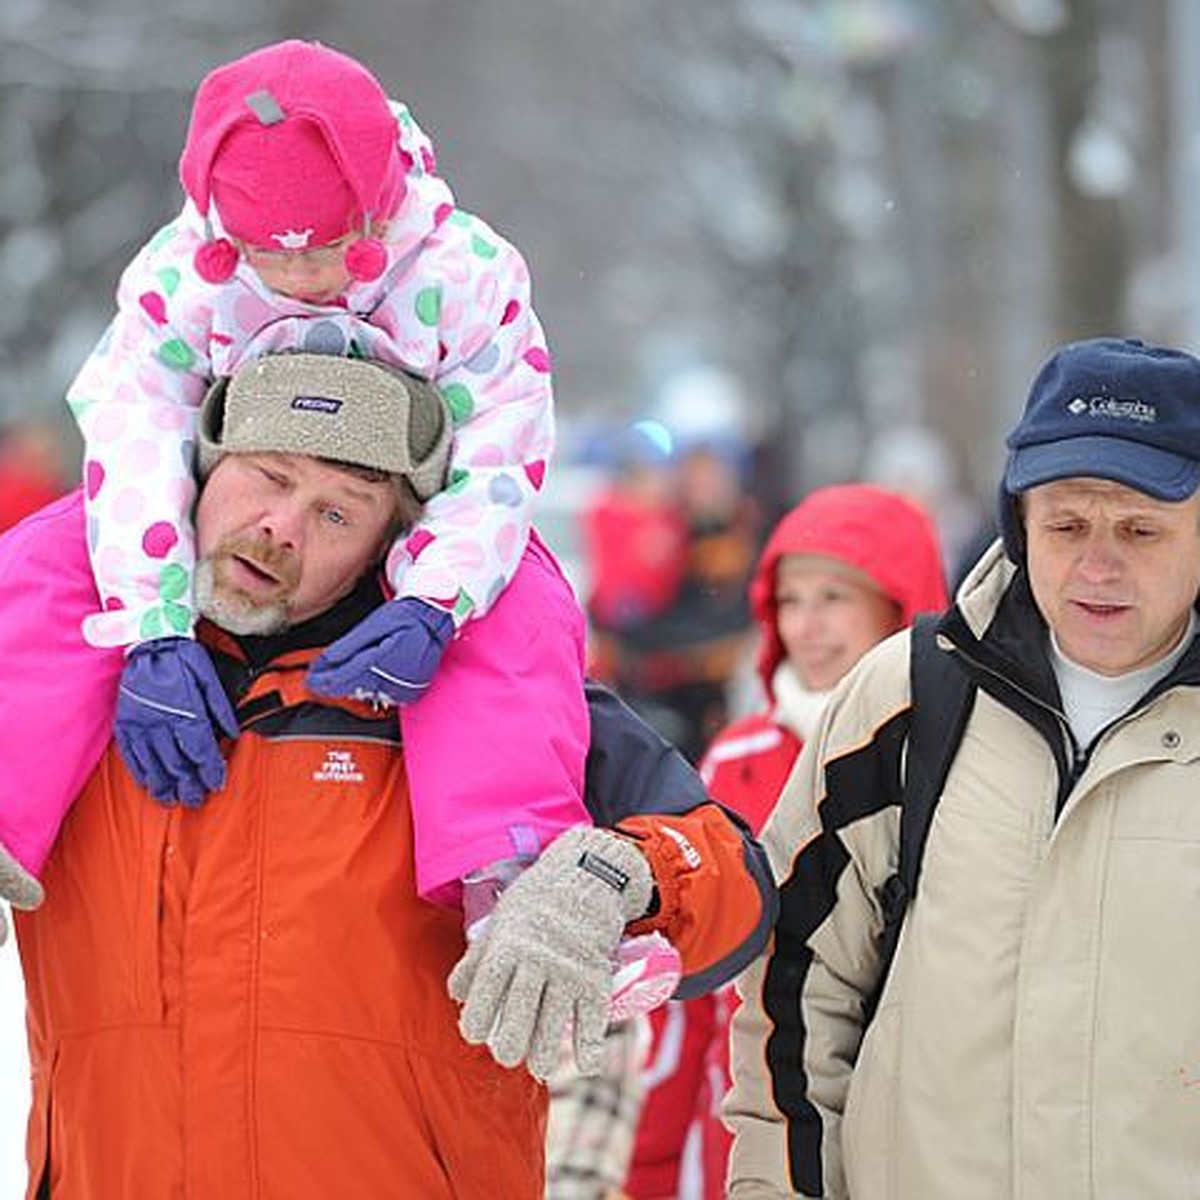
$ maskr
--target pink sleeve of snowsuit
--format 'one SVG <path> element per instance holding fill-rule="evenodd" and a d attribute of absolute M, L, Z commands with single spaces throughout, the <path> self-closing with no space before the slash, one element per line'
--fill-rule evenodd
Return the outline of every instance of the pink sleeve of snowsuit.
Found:
<path fill-rule="evenodd" d="M 31 875 L 38 876 L 67 810 L 110 741 L 118 682 L 124 659 L 121 649 L 99 649 L 87 645 L 80 629 L 81 617 L 96 608 L 96 592 L 86 548 L 82 492 L 77 490 L 30 517 L 0 537 L 0 655 L 5 665 L 5 685 L 0 691 L 0 742 L 6 767 L 4 788 L 0 798 L 0 845 Z"/>
<path fill-rule="evenodd" d="M 462 876 L 476 867 L 523 852 L 534 853 L 567 827 L 591 822 L 583 800 L 583 779 L 590 729 L 583 684 L 584 626 L 581 610 L 556 561 L 534 531 L 513 580 L 485 616 L 469 622 L 447 650 L 429 691 L 419 702 L 401 710 L 401 724 L 414 813 L 418 890 L 426 899 L 455 904 Z"/>

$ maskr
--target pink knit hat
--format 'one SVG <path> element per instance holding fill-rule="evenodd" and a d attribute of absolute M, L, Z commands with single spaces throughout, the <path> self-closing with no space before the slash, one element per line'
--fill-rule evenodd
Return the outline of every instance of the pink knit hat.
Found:
<path fill-rule="evenodd" d="M 398 209 L 405 192 L 403 160 L 397 142 L 397 123 L 380 83 L 356 60 L 315 42 L 289 40 L 265 47 L 212 71 L 198 87 L 179 169 L 183 188 L 209 223 L 209 239 L 195 255 L 196 271 L 209 282 L 223 282 L 233 275 L 239 254 L 227 239 L 213 240 L 209 206 L 214 207 L 225 230 L 236 239 L 259 249 L 300 250 L 330 244 L 360 226 L 367 235 L 371 220 L 388 218 Z M 377 240 L 366 235 L 347 248 L 346 265 L 352 277 L 364 281 L 379 278 L 386 266 L 386 251 Z"/>

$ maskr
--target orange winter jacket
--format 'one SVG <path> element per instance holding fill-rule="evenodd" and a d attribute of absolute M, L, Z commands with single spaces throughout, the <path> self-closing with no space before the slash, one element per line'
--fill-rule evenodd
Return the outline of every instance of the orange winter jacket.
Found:
<path fill-rule="evenodd" d="M 27 990 L 33 1086 L 27 1200 L 48 1194 L 54 1200 L 358 1200 L 541 1197 L 546 1093 L 524 1070 L 507 1070 L 460 1038 L 445 979 L 464 948 L 459 914 L 416 897 L 407 786 L 396 721 L 357 704 L 320 701 L 303 687 L 311 649 L 248 665 L 232 640 L 218 634 L 220 673 L 237 705 L 242 735 L 228 747 L 228 784 L 198 809 L 161 806 L 136 787 L 111 746 L 66 820 L 43 877 L 47 898 L 41 909 L 16 917 Z M 659 883 L 660 908 L 652 923 L 677 941 L 693 980 L 737 968 L 762 945 L 771 915 L 759 851 L 715 805 L 705 804 L 683 815 L 634 816 L 624 826 L 645 848 Z"/>

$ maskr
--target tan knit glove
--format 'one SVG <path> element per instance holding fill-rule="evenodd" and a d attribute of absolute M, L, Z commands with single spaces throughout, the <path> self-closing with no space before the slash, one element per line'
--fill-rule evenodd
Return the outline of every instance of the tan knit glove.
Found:
<path fill-rule="evenodd" d="M 581 1073 L 596 1074 L 601 1068 L 616 949 L 627 924 L 645 914 L 653 892 L 653 876 L 647 862 L 633 841 L 602 829 L 576 828 L 563 833 L 502 893 L 480 937 L 472 943 L 449 977 L 449 994 L 463 1004 L 459 1027 L 467 1042 L 488 1045 L 497 1061 L 508 1067 L 524 1062 L 534 1077 L 547 1079 L 558 1059 L 561 1042 L 568 1031 L 572 1032 L 575 1061 Z"/>
<path fill-rule="evenodd" d="M 13 854 L 0 841 L 0 901 L 6 901 L 15 908 L 31 910 L 40 906 L 44 899 L 44 893 L 40 882 L 23 867 Z M 8 935 L 8 919 L 4 908 L 0 905 L 0 945 L 4 944 Z"/>

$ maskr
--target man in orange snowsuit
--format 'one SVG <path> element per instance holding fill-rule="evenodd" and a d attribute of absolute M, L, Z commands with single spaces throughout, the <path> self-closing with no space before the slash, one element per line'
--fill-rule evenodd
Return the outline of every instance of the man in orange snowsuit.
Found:
<path fill-rule="evenodd" d="M 461 914 L 417 898 L 404 756 L 394 713 L 308 692 L 305 669 L 321 650 L 383 600 L 378 557 L 418 509 L 403 478 L 420 454 L 400 419 L 391 470 L 365 469 L 336 430 L 374 403 L 448 420 L 436 391 L 377 364 L 355 364 L 380 376 L 361 396 L 338 393 L 338 407 L 311 403 L 340 385 L 312 355 L 262 360 L 275 402 L 325 418 L 319 458 L 292 422 L 261 412 L 252 388 L 217 385 L 200 418 L 213 434 L 196 519 L 206 644 L 241 732 L 226 744 L 227 785 L 199 807 L 162 806 L 136 785 L 112 745 L 67 817 L 44 874 L 45 903 L 16 920 L 27 990 L 33 1086 L 27 1200 L 113 1200 L 117 1197 L 283 1200 L 491 1197 L 536 1200 L 543 1186 L 546 1091 L 522 1064 L 605 1006 L 611 955 L 624 932 L 662 931 L 684 958 L 684 994 L 714 986 L 738 971 L 764 944 L 775 897 L 760 849 L 705 793 L 682 759 L 606 692 L 592 693 L 588 801 L 596 827 L 569 830 L 510 886 L 465 958 Z"/>

